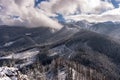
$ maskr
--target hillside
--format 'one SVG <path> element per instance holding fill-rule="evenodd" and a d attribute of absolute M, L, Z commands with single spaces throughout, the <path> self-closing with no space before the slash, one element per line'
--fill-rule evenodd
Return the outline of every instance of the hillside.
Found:
<path fill-rule="evenodd" d="M 44 71 L 50 74 L 46 74 L 46 78 L 48 78 L 47 76 L 54 78 L 52 75 L 54 74 L 58 75 L 62 74 L 61 71 L 61 70 L 65 72 L 66 72 L 63 80 L 66 78 L 66 80 L 68 80 L 67 78 L 67 74 L 66 70 L 70 68 L 74 73 L 74 70 L 77 75 L 78 73 L 83 74 L 79 71 L 82 70 L 83 72 L 84 77 L 83 75 L 81 78 L 91 77 L 86 75 L 84 75 L 89 73 L 87 72 L 84 73 L 84 67 L 85 69 L 86 70 L 91 70 L 93 71 L 92 78 L 95 80 L 98 78 L 98 80 L 102 79 L 98 76 L 103 76 L 101 77 L 106 79 L 104 80 L 117 80 L 120 78 L 119 75 L 120 74 L 119 65 L 120 61 L 119 56 L 120 58 L 119 52 L 120 44 L 111 37 L 107 36 L 94 32 L 88 31 L 90 30 L 81 29 L 74 27 L 69 27 L 61 29 L 61 30 L 54 33 L 50 33 L 50 29 L 44 29 L 45 31 L 43 32 L 47 32 L 45 37 L 43 36 L 42 38 L 42 35 L 34 35 L 34 33 L 38 31 L 41 34 L 42 34 L 41 29 L 39 30 L 37 29 L 36 31 L 34 28 L 29 32 L 29 29 L 25 30 L 25 32 L 20 32 L 20 29 L 17 29 L 19 34 L 21 33 L 22 36 L 11 37 L 9 37 L 13 39 L 8 39 L 8 41 L 4 42 L 3 41 L 4 45 L 1 44 L 1 50 L 0 48 L 1 53 L 0 62 L 2 63 L 1 66 L 6 65 L 5 63 L 7 63 L 8 66 L 11 66 L 18 67 L 22 73 L 25 73 L 24 69 L 30 70 L 31 68 L 33 72 L 36 68 L 38 70 L 39 66 L 37 65 L 41 65 L 44 68 L 48 68 L 48 69 Z M 59 69 L 60 68 L 56 69 L 59 71 L 60 69 L 60 73 L 54 73 L 52 69 L 51 68 L 57 60 L 61 59 L 62 57 L 61 63 L 63 63 L 56 66 L 61 68 Z M 27 32 L 31 33 L 31 35 L 25 35 L 26 32 L 29 33 Z M 5 29 L 9 29 L 10 28 L 5 28 L 4 27 L 5 31 L 9 31 Z M 9 45 L 8 42 L 10 43 L 11 41 L 14 42 Z M 9 34 L 13 35 L 14 34 L 10 32 Z M 75 65 L 79 67 L 77 68 L 76 69 Z M 95 73 L 97 77 L 96 76 L 95 78 L 94 71 Z M 0 32 L 3 33 L 4 35 L 4 32 Z M 82 67 L 80 70 L 78 68 L 81 68 Z M 30 75 L 27 73 L 26 73 L 26 74 Z M 1 38 L 2 40 L 2 35 Z M 20 38 L 15 38 L 18 37 Z M 40 40 L 43 39 L 45 40 Z M 37 66 L 34 65 L 36 64 Z M 6 47 L 5 45 L 6 43 Z M 67 60 L 67 64 L 66 62 Z M 12 61 L 12 65 L 11 63 Z"/>

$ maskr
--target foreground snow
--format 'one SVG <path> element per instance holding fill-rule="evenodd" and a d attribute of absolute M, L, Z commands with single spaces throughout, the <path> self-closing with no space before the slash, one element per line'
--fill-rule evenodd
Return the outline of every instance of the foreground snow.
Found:
<path fill-rule="evenodd" d="M 0 80 L 29 80 L 26 75 L 24 75 L 19 72 L 17 68 L 9 67 L 0 67 Z"/>
<path fill-rule="evenodd" d="M 31 64 L 34 63 L 34 62 L 36 58 L 35 58 L 38 53 L 39 55 L 39 50 L 35 49 L 30 49 L 32 50 L 28 50 L 20 53 L 11 53 L 11 54 L 6 56 L 0 57 L 0 60 L 8 59 L 12 59 L 10 60 L 15 59 L 16 59 L 20 61 L 20 60 L 23 61 L 21 60 L 25 60 L 27 61 L 20 64 L 15 64 L 15 68 L 16 67 L 20 66 L 18 67 L 21 68 L 23 67 Z"/>

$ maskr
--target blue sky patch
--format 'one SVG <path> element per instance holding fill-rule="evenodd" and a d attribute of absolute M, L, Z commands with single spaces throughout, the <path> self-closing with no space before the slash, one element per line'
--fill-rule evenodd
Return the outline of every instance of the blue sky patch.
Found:
<path fill-rule="evenodd" d="M 111 0 L 111 1 L 115 8 L 118 8 L 119 7 L 119 3 L 114 0 Z"/>
<path fill-rule="evenodd" d="M 40 2 L 45 1 L 47 0 L 35 0 L 35 6 L 37 6 Z"/>

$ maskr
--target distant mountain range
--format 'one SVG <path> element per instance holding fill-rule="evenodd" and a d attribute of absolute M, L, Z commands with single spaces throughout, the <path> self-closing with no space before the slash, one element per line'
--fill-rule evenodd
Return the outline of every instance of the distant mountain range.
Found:
<path fill-rule="evenodd" d="M 86 21 L 77 21 L 79 22 L 75 22 L 63 23 L 64 26 L 61 30 L 57 31 L 57 30 L 53 32 L 52 30 L 54 29 L 45 27 L 33 28 L 29 28 L 13 26 L 14 27 L 4 26 L 0 26 L 0 63 L 1 61 L 0 67 L 1 65 L 2 67 L 5 62 L 7 63 L 12 60 L 13 61 L 14 59 L 15 63 L 14 66 L 19 68 L 20 69 L 24 69 L 24 66 L 28 68 L 35 64 L 39 58 L 39 62 L 45 66 L 49 65 L 55 59 L 61 58 L 65 60 L 76 62 L 85 67 L 90 68 L 105 76 L 107 78 L 104 80 L 119 80 L 120 78 L 120 69 L 119 71 L 120 65 L 120 43 L 119 39 L 120 39 L 119 35 L 120 23 L 109 22 L 99 23 L 90 23 Z M 53 71 L 49 70 L 47 70 L 51 72 Z"/>

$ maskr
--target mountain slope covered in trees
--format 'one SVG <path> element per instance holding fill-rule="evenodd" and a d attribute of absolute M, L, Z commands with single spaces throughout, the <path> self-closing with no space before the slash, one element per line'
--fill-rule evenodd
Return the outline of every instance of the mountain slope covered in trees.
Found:
<path fill-rule="evenodd" d="M 71 26 L 63 27 L 61 30 L 53 32 L 51 28 L 41 28 L 43 27 L 37 28 L 29 28 L 19 27 L 20 29 L 15 28 L 17 27 L 9 27 L 4 26 L 0 27 L 0 35 L 1 40 L 0 47 L 0 66 L 10 66 L 17 67 L 22 73 L 27 75 L 30 76 L 30 79 L 35 80 L 81 80 L 119 80 L 120 78 L 120 69 L 119 71 L 120 65 L 120 58 L 119 60 L 120 54 L 120 43 L 114 38 L 108 35 L 106 35 L 86 29 L 82 29 L 77 26 Z M 12 31 L 14 30 L 15 32 Z"/>

